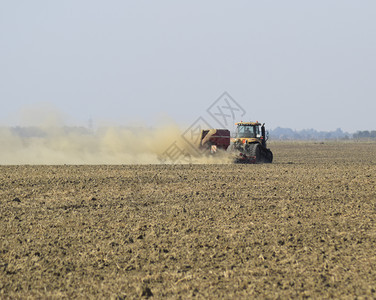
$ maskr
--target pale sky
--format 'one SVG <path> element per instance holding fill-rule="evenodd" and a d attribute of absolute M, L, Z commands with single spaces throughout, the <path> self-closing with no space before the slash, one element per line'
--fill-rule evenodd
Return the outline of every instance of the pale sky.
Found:
<path fill-rule="evenodd" d="M 0 125 L 27 125 L 27 121 L 21 119 L 22 112 L 38 110 L 45 106 L 63 113 L 66 125 L 87 124 L 91 117 L 95 123 L 105 122 L 126 125 L 138 120 L 150 125 L 162 116 L 168 116 L 182 124 L 188 124 L 201 116 L 207 117 L 206 109 L 226 90 L 246 111 L 245 120 L 260 120 L 273 130 L 277 126 L 301 129 L 334 130 L 338 128 L 351 132 L 376 129 L 376 0 L 353 1 L 343 0 L 287 1 L 115 1 L 72 0 L 56 1 L 26 1 L 0 0 Z"/>

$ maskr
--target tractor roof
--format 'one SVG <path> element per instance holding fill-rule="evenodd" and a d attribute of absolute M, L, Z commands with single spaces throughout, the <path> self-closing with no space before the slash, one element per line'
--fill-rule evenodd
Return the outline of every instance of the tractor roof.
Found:
<path fill-rule="evenodd" d="M 235 123 L 235 125 L 251 126 L 257 126 L 262 124 L 257 121 L 255 122 L 244 122 L 243 121 Z"/>

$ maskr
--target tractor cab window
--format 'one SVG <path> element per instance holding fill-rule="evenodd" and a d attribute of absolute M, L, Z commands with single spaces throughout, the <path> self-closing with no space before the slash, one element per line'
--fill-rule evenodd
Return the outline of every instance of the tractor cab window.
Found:
<path fill-rule="evenodd" d="M 237 134 L 238 138 L 254 138 L 260 136 L 260 130 L 258 126 L 251 126 L 239 125 L 238 128 L 238 132 Z"/>
<path fill-rule="evenodd" d="M 260 136 L 261 138 L 261 134 L 260 127 L 258 126 L 256 126 L 254 127 L 255 131 L 255 136 L 259 138 Z"/>

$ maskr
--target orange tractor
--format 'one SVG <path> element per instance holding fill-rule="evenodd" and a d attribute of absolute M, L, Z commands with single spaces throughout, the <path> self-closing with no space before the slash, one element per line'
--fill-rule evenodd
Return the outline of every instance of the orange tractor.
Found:
<path fill-rule="evenodd" d="M 213 155 L 219 149 L 229 152 L 234 156 L 234 163 L 272 163 L 273 159 L 273 155 L 270 149 L 267 148 L 266 142 L 268 138 L 265 130 L 265 126 L 257 121 L 255 122 L 240 122 L 236 123 L 237 127 L 236 133 L 234 138 L 230 138 L 230 131 L 226 129 L 216 129 L 202 130 L 199 149 L 209 150 Z"/>
<path fill-rule="evenodd" d="M 235 159 L 235 162 L 240 163 L 272 163 L 273 159 L 273 154 L 271 150 L 267 148 L 266 142 L 268 139 L 265 129 L 265 124 L 262 124 L 257 121 L 255 122 L 242 122 L 236 123 L 237 127 L 236 136 L 232 140 L 233 143 L 232 150 L 238 153 L 238 155 Z"/>

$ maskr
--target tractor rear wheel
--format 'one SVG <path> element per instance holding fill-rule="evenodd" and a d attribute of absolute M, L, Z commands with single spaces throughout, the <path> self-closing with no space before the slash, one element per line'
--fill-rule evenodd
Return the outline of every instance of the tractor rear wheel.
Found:
<path fill-rule="evenodd" d="M 266 151 L 266 161 L 264 162 L 268 163 L 272 163 L 273 159 L 273 154 L 268 148 Z"/>

